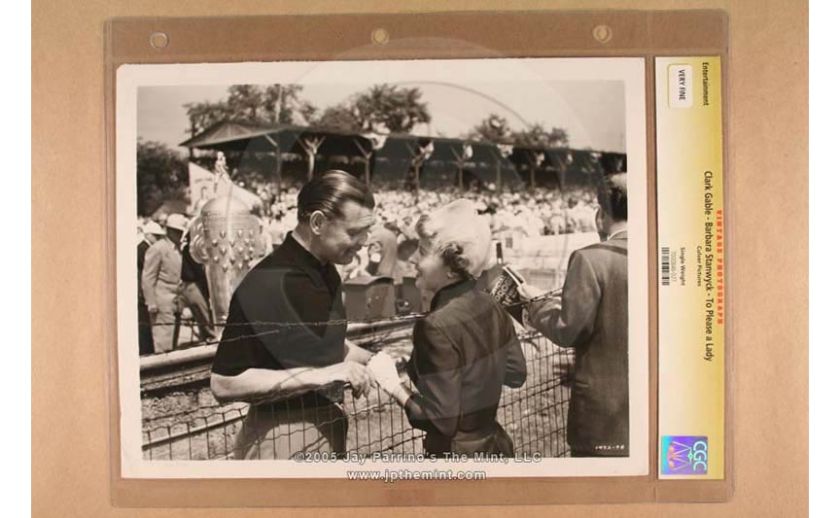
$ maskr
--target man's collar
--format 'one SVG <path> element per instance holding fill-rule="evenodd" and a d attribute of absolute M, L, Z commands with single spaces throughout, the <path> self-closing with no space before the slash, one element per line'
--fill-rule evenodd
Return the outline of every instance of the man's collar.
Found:
<path fill-rule="evenodd" d="M 606 240 L 608 241 L 612 239 L 627 239 L 627 228 L 623 228 L 623 229 L 618 230 L 608 235 L 608 236 Z"/>
<path fill-rule="evenodd" d="M 434 296 L 431 303 L 431 308 L 433 311 L 443 306 L 453 299 L 474 289 L 476 285 L 476 279 L 467 279 L 446 286 L 439 290 Z"/>
<path fill-rule="evenodd" d="M 309 251 L 303 245 L 294 235 L 294 231 L 289 231 L 286 236 L 285 244 L 297 255 L 298 255 L 310 265 L 319 269 L 323 268 L 326 264 L 322 262 Z"/>

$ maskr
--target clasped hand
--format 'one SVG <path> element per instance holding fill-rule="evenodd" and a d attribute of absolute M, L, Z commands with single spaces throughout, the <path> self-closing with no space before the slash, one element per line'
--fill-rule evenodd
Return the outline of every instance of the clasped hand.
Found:
<path fill-rule="evenodd" d="M 393 394 L 399 387 L 401 382 L 397 370 L 395 362 L 389 355 L 384 352 L 379 352 L 371 358 L 367 365 L 369 370 L 379 385 L 389 394 Z"/>

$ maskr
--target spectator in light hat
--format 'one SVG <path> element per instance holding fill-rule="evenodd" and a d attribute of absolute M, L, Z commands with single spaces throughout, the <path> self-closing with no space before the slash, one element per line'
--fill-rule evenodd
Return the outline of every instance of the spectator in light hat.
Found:
<path fill-rule="evenodd" d="M 170 214 L 166 219 L 165 237 L 158 240 L 148 248 L 145 257 L 141 283 L 143 294 L 150 317 L 155 353 L 167 352 L 173 349 L 173 335 L 178 294 L 181 277 L 182 261 L 179 244 L 189 221 L 183 214 Z"/>
<path fill-rule="evenodd" d="M 154 236 L 155 241 L 161 237 L 166 235 L 165 230 L 157 223 L 153 221 L 149 221 L 143 225 L 143 231 L 145 235 L 150 236 L 148 235 Z"/>
<path fill-rule="evenodd" d="M 140 225 L 138 234 L 137 257 L 138 286 L 142 286 L 142 277 L 145 261 L 146 253 L 151 246 L 162 237 L 165 236 L 165 231 L 160 225 L 153 221 L 149 221 Z M 139 353 L 142 355 L 150 354 L 154 352 L 153 342 L 150 317 L 143 294 L 142 290 L 138 289 L 139 345 Z"/>

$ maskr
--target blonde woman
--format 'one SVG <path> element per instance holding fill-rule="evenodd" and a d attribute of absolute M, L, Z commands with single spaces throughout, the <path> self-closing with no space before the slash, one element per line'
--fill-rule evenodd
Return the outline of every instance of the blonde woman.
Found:
<path fill-rule="evenodd" d="M 381 386 L 404 407 L 411 426 L 425 431 L 424 448 L 428 454 L 456 453 L 467 454 L 485 453 L 509 456 L 513 454 L 512 440 L 495 419 L 503 385 L 517 387 L 524 384 L 526 374 L 525 359 L 510 316 L 491 296 L 477 288 L 476 281 L 487 263 L 491 246 L 490 230 L 485 219 L 478 216 L 472 201 L 458 200 L 420 218 L 417 224 L 420 245 L 416 260 L 419 288 L 433 294 L 430 313 L 415 325 L 413 337 L 414 347 L 407 369 L 418 392 L 410 393 L 400 382 L 393 361 L 383 352 L 374 357 L 368 366 Z"/>

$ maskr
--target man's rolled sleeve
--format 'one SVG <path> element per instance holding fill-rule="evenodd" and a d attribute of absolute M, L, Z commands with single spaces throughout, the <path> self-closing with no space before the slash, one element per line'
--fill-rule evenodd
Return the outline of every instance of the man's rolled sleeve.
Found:
<path fill-rule="evenodd" d="M 539 331 L 559 346 L 568 347 L 575 347 L 588 341 L 593 331 L 601 296 L 601 288 L 592 266 L 583 254 L 575 252 L 570 256 L 569 266 L 562 293 L 562 300 L 555 298 L 532 302 L 528 307 L 531 324 Z"/>

